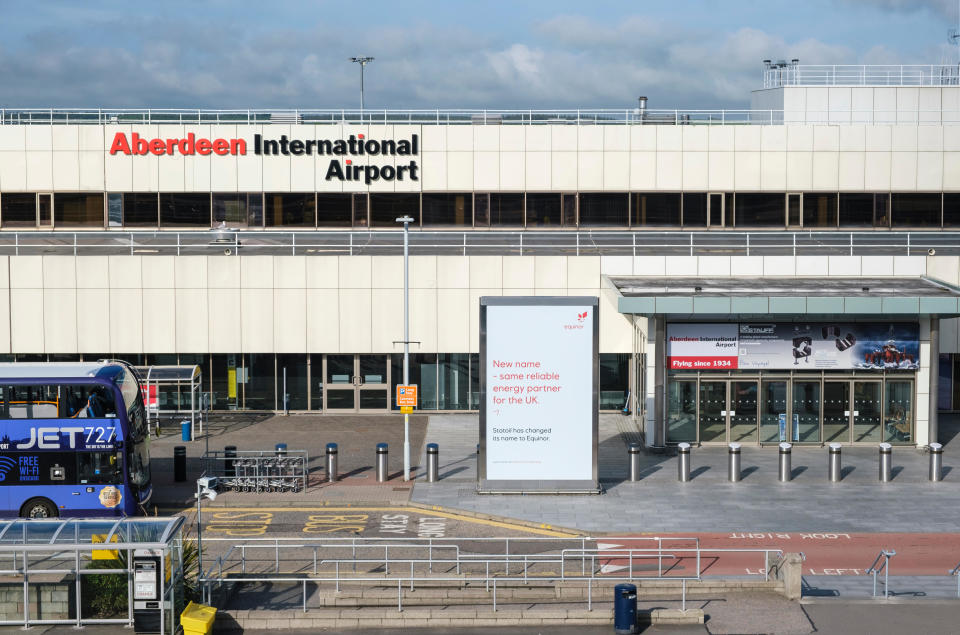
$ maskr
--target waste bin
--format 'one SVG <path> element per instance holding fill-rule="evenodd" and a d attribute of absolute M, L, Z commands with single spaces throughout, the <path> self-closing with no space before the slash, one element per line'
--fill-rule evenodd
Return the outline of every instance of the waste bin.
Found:
<path fill-rule="evenodd" d="M 181 424 L 181 441 L 186 442 L 192 441 L 191 421 L 182 421 Z"/>
<path fill-rule="evenodd" d="M 184 635 L 207 635 L 213 632 L 213 626 L 217 610 L 216 608 L 200 604 L 190 601 L 181 614 L 180 623 Z"/>
<path fill-rule="evenodd" d="M 637 603 L 637 587 L 632 584 L 619 584 L 615 586 L 614 612 L 615 610 L 615 633 L 618 635 L 631 635 L 638 632 L 636 615 Z"/>

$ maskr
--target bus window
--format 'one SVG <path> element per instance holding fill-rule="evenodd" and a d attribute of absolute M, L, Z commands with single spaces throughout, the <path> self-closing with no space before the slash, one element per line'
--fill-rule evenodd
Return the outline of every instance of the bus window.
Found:
<path fill-rule="evenodd" d="M 2 393 L 4 418 L 15 419 L 52 419 L 59 417 L 59 386 L 53 385 L 30 386 L 26 385 L 3 386 Z"/>
<path fill-rule="evenodd" d="M 117 455 L 111 452 L 82 452 L 77 454 L 77 475 L 79 484 L 121 484 L 123 479 L 119 461 Z"/>

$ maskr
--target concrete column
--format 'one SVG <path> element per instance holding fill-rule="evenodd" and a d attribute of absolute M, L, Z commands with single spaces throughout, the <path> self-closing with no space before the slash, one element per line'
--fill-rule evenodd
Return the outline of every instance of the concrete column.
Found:
<path fill-rule="evenodd" d="M 653 447 L 664 447 L 665 443 L 666 411 L 666 386 L 665 382 L 666 372 L 665 366 L 666 362 L 666 342 L 665 319 L 662 315 L 652 318 L 654 322 L 655 343 L 654 410 L 654 426 Z"/>
<path fill-rule="evenodd" d="M 929 384 L 928 433 L 928 444 L 938 442 L 938 415 L 937 411 L 938 405 L 939 361 L 939 345 L 940 319 L 936 317 L 930 317 L 930 355 Z"/>

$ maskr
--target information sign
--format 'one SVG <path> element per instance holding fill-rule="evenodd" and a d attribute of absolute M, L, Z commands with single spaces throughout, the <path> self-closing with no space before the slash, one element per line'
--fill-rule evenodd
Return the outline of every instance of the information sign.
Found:
<path fill-rule="evenodd" d="M 597 492 L 598 341 L 599 329 L 597 317 L 598 301 L 597 297 L 483 297 L 480 302 L 481 350 L 481 454 L 478 475 L 478 490 L 482 492 Z"/>

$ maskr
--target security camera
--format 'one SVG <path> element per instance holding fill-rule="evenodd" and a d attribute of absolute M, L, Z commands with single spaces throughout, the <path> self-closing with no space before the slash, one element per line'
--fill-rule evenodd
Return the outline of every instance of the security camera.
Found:
<path fill-rule="evenodd" d="M 224 255 L 228 256 L 232 254 L 232 250 L 229 248 L 225 248 L 223 254 L 224 252 Z"/>
<path fill-rule="evenodd" d="M 927 253 L 929 256 L 933 256 L 936 254 L 936 250 L 934 248 L 930 248 Z"/>
<path fill-rule="evenodd" d="M 200 488 L 211 489 L 216 489 L 218 485 L 218 481 L 217 477 L 213 476 L 203 476 L 198 479 L 197 483 Z"/>

